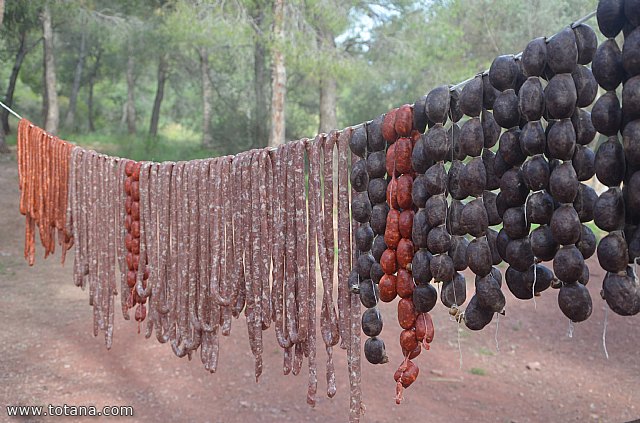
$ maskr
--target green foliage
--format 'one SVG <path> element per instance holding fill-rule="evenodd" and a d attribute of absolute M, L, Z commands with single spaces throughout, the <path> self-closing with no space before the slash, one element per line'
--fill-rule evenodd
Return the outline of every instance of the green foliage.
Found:
<path fill-rule="evenodd" d="M 99 150 L 106 153 L 138 160 L 169 161 L 175 161 L 209 157 L 222 154 L 224 152 L 201 148 L 199 134 L 178 124 L 163 126 L 157 138 L 153 139 L 144 136 L 136 135 L 105 133 L 107 134 L 79 134 L 67 137 L 71 141 L 82 146 Z"/>
<path fill-rule="evenodd" d="M 488 356 L 493 356 L 495 355 L 493 351 L 489 349 L 484 347 L 480 347 L 477 352 L 481 355 Z"/>
<path fill-rule="evenodd" d="M 78 57 L 80 39 L 86 39 L 86 53 L 74 128 L 61 127 L 61 136 L 115 154 L 158 160 L 228 154 L 265 145 L 266 141 L 253 139 L 253 127 L 257 122 L 254 56 L 257 43 L 266 45 L 265 67 L 270 70 L 272 0 L 49 0 L 53 12 L 56 60 L 61 116 L 65 116 Z M 487 68 L 496 55 L 520 52 L 531 38 L 551 34 L 595 8 L 596 0 L 539 0 L 523 1 L 501 0 L 435 0 L 427 2 L 411 0 L 380 0 L 373 2 L 326 0 L 286 0 L 286 28 L 285 52 L 287 71 L 286 138 L 291 139 L 315 135 L 319 122 L 319 86 L 321 78 L 335 78 L 338 87 L 336 107 L 339 127 L 360 123 L 403 103 L 410 103 L 439 84 L 455 83 Z M 20 71 L 14 104 L 17 110 L 36 123 L 42 124 L 42 49 L 37 43 L 42 34 L 38 14 L 45 1 L 7 0 L 0 42 L 0 93 L 4 93 L 21 32 L 26 33 L 32 47 Z M 209 55 L 209 78 L 213 87 L 211 128 L 214 141 L 212 149 L 201 150 L 202 94 L 200 55 L 203 51 Z M 146 136 L 156 90 L 159 57 L 168 59 L 168 76 L 160 118 L 160 135 L 154 140 Z M 129 54 L 135 57 L 135 102 L 139 134 L 125 137 L 124 105 L 127 98 L 126 70 Z M 93 120 L 97 133 L 89 133 L 89 89 L 93 83 Z M 271 82 L 267 74 L 264 90 L 268 100 Z"/>
<path fill-rule="evenodd" d="M 472 375 L 484 376 L 487 374 L 486 369 L 474 367 L 469 370 L 469 373 L 474 374 Z"/>

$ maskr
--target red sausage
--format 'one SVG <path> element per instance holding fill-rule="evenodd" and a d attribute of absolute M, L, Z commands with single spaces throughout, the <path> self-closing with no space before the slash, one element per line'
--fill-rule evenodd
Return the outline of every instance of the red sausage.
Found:
<path fill-rule="evenodd" d="M 139 202 L 135 201 L 134 200 L 131 204 L 131 211 L 132 219 L 135 221 L 139 221 L 140 219 L 140 206 Z"/>
<path fill-rule="evenodd" d="M 396 254 L 395 250 L 387 248 L 383 253 L 381 257 L 380 262 L 383 272 L 390 275 L 395 273 L 397 270 L 397 261 Z"/>
<path fill-rule="evenodd" d="M 407 137 L 411 134 L 413 127 L 413 110 L 411 105 L 405 104 L 398 109 L 396 113 L 396 117 L 395 121 L 394 128 L 397 134 L 402 137 Z"/>
<path fill-rule="evenodd" d="M 404 351 L 411 352 L 417 348 L 419 344 L 416 336 L 415 330 L 411 329 L 406 329 L 401 332 L 400 337 L 400 344 L 403 350 Z"/>
<path fill-rule="evenodd" d="M 408 298 L 402 298 L 398 303 L 398 319 L 400 326 L 404 329 L 410 329 L 414 327 L 416 319 L 416 314 L 412 299 Z"/>
<path fill-rule="evenodd" d="M 423 341 L 423 345 L 428 349 L 428 344 L 432 342 L 434 337 L 434 327 L 432 319 L 429 313 L 422 313 L 417 316 L 415 325 L 416 329 L 416 335 L 418 340 Z"/>
<path fill-rule="evenodd" d="M 410 209 L 401 212 L 399 219 L 399 230 L 402 237 L 410 239 L 412 235 L 412 229 L 415 212 Z"/>
<path fill-rule="evenodd" d="M 398 245 L 401 238 L 399 228 L 399 223 L 400 211 L 392 209 L 388 212 L 386 226 L 384 237 L 385 244 L 390 248 L 395 249 Z"/>
<path fill-rule="evenodd" d="M 396 255 L 399 268 L 407 268 L 412 262 L 414 254 L 414 244 L 410 239 L 406 238 L 402 238 L 399 242 L 397 248 Z"/>
<path fill-rule="evenodd" d="M 396 281 L 397 279 L 395 275 L 384 274 L 380 281 L 378 286 L 379 288 L 379 292 L 380 300 L 384 302 L 389 302 L 393 301 L 396 297 Z"/>
<path fill-rule="evenodd" d="M 387 186 L 386 196 L 386 200 L 391 209 L 396 209 L 400 208 L 398 200 L 398 181 L 395 177 L 390 180 Z"/>
<path fill-rule="evenodd" d="M 411 273 L 406 270 L 402 268 L 398 270 L 396 284 L 396 290 L 398 295 L 402 298 L 411 298 L 413 294 L 414 286 L 414 281 L 412 277 Z"/>
<path fill-rule="evenodd" d="M 398 109 L 393 109 L 386 113 L 383 121 L 382 128 L 382 133 L 383 137 L 389 144 L 393 144 L 397 140 L 398 136 L 396 132 L 395 127 L 396 114 Z"/>
<path fill-rule="evenodd" d="M 396 200 L 399 207 L 403 209 L 409 209 L 413 208 L 412 190 L 413 184 L 413 178 L 408 174 L 404 174 L 397 178 Z"/>
<path fill-rule="evenodd" d="M 411 139 L 407 138 L 401 138 L 394 144 L 395 150 L 395 169 L 398 174 L 403 174 L 411 172 L 413 170 L 412 165 L 411 158 L 413 146 Z"/>
<path fill-rule="evenodd" d="M 404 388 L 408 388 L 417 378 L 419 371 L 418 367 L 413 362 L 409 360 L 406 367 L 403 372 L 402 367 L 397 370 L 394 376 L 394 380 L 401 383 Z"/>

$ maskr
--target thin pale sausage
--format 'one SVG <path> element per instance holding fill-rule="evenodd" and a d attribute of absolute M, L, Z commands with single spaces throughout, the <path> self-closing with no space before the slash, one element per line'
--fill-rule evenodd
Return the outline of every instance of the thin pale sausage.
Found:
<path fill-rule="evenodd" d="M 306 140 L 295 141 L 294 147 L 295 155 L 295 200 L 296 252 L 297 276 L 298 334 L 300 342 L 306 342 L 308 334 L 308 278 L 307 265 L 308 261 L 307 230 L 307 221 L 306 208 L 307 200 L 305 194 L 305 144 Z"/>
<path fill-rule="evenodd" d="M 315 184 L 311 182 L 311 170 L 313 157 L 311 140 L 307 140 L 305 146 L 309 160 L 309 169 L 308 204 L 308 218 L 307 222 L 308 232 L 308 267 L 307 271 L 309 280 L 308 309 L 309 328 L 307 344 L 309 352 L 308 362 L 309 366 L 309 376 L 307 396 L 307 403 L 313 407 L 316 403 L 317 385 L 317 370 L 316 357 L 317 353 L 316 342 L 316 247 L 317 243 L 316 236 L 316 222 L 317 216 L 313 208 L 313 202 L 317 195 Z"/>
<path fill-rule="evenodd" d="M 273 170 L 273 186 L 274 194 L 272 217 L 273 221 L 272 225 L 273 231 L 272 244 L 272 258 L 273 262 L 272 275 L 273 284 L 271 293 L 272 313 L 272 318 L 275 326 L 276 340 L 281 348 L 289 348 L 292 344 L 286 332 L 284 325 L 284 262 L 285 222 L 284 213 L 286 185 L 286 170 L 285 164 L 286 156 L 285 146 L 281 145 L 274 151 L 270 154 Z"/>
<path fill-rule="evenodd" d="M 260 165 L 258 178 L 259 184 L 259 200 L 260 210 L 259 217 L 260 221 L 259 246 L 261 265 L 260 277 L 259 281 L 261 284 L 261 305 L 260 309 L 261 313 L 261 322 L 262 330 L 269 328 L 271 324 L 271 296 L 269 280 L 270 246 L 270 233 L 269 202 L 269 192 L 271 173 L 271 161 L 267 150 L 262 150 L 260 154 L 261 165 Z"/>
<path fill-rule="evenodd" d="M 350 203 L 349 192 L 349 171 L 348 160 L 350 152 L 348 147 L 352 132 L 351 128 L 342 131 L 338 139 L 338 199 L 337 203 L 338 219 L 338 293 L 339 321 L 342 341 L 340 346 L 346 349 L 350 340 L 348 335 L 350 331 L 350 303 L 348 285 L 348 280 L 351 269 L 351 247 L 350 218 L 349 207 Z"/>
<path fill-rule="evenodd" d="M 325 140 L 325 135 L 318 135 L 314 141 L 311 149 L 313 156 L 310 160 L 311 171 L 310 178 L 310 182 L 314 184 L 315 196 L 312 200 L 316 217 L 317 229 L 316 233 L 317 239 L 319 261 L 323 285 L 323 295 L 320 318 L 321 316 L 321 333 L 327 353 L 327 368 L 326 372 L 327 382 L 327 395 L 331 398 L 335 393 L 335 368 L 333 362 L 332 346 L 337 343 L 339 337 L 332 322 L 335 318 L 332 319 L 332 313 L 335 317 L 335 312 L 331 295 L 333 280 L 333 266 L 329 264 L 328 257 L 326 253 L 324 223 L 325 218 L 322 205 L 321 177 L 322 173 L 321 166 L 321 154 Z M 324 173 L 331 173 L 332 171 L 327 172 L 327 168 Z"/>
<path fill-rule="evenodd" d="M 231 308 L 232 304 L 236 301 L 237 293 L 235 286 L 232 282 L 231 277 L 234 273 L 235 261 L 234 253 L 232 215 L 233 211 L 231 205 L 231 190 L 230 186 L 231 178 L 232 157 L 230 156 L 224 159 L 222 171 L 222 189 L 223 203 L 222 208 L 223 218 L 224 244 L 224 261 L 222 265 L 222 271 L 223 273 L 221 290 L 228 299 L 228 305 L 222 308 L 221 322 L 222 328 L 222 334 L 226 336 L 230 335 L 232 313 Z"/>

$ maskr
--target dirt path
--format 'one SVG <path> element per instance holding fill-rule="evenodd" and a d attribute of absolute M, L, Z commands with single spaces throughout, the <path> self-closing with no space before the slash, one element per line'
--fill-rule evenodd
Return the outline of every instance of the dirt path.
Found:
<path fill-rule="evenodd" d="M 6 421 L 5 404 L 133 405 L 136 417 L 125 421 L 224 422 L 330 422 L 347 420 L 348 404 L 346 361 L 342 351 L 337 352 L 338 394 L 332 401 L 325 397 L 324 368 L 319 369 L 319 397 L 315 410 L 306 406 L 306 372 L 296 377 L 281 375 L 282 356 L 270 330 L 265 335 L 265 370 L 259 384 L 253 382 L 253 365 L 243 320 L 235 322 L 231 337 L 222 340 L 218 374 L 205 373 L 197 357 L 192 362 L 177 359 L 169 347 L 137 334 L 136 325 L 117 316 L 113 349 L 107 352 L 102 337 L 92 337 L 92 317 L 86 293 L 72 285 L 70 261 L 63 269 L 55 257 L 44 261 L 39 254 L 36 265 L 30 269 L 22 258 L 24 229 L 22 216 L 18 212 L 17 168 L 14 161 L 0 158 L 0 291 L 0 421 Z M 397 341 L 399 333 L 394 305 L 382 304 L 386 325 L 382 334 L 392 363 L 383 367 L 363 364 L 363 383 L 367 422 L 414 421 L 443 422 L 473 421 L 518 422 L 602 421 L 619 422 L 640 418 L 640 317 L 624 318 L 608 313 L 607 345 L 610 357 L 607 361 L 601 345 L 605 303 L 598 297 L 603 273 L 592 258 L 590 291 L 594 300 L 594 313 L 587 322 L 575 325 L 572 338 L 567 337 L 569 322 L 557 308 L 556 291 L 549 290 L 537 299 L 537 310 L 532 302 L 520 302 L 507 293 L 507 314 L 478 334 L 457 327 L 440 304 L 433 313 L 437 334 L 431 350 L 416 359 L 422 371 L 417 382 L 405 392 L 405 403 L 395 406 L 393 372 L 401 359 Z M 463 362 L 459 368 L 458 334 Z M 319 362 L 324 362 L 324 350 L 318 350 Z"/>

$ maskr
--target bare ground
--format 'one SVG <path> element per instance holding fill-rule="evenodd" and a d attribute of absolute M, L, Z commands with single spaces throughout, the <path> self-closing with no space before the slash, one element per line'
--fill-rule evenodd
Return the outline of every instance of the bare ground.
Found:
<path fill-rule="evenodd" d="M 235 322 L 231 337 L 222 340 L 218 373 L 209 375 L 197 360 L 176 359 L 169 347 L 137 334 L 136 325 L 117 316 L 113 349 L 107 352 L 102 336 L 92 337 L 92 314 L 86 293 L 72 285 L 70 262 L 61 268 L 56 257 L 44 261 L 40 255 L 35 266 L 30 269 L 22 258 L 24 230 L 23 218 L 18 211 L 17 169 L 14 158 L 0 157 L 0 400 L 0 420 L 7 419 L 4 408 L 7 404 L 133 405 L 136 417 L 126 421 L 223 422 L 327 422 L 348 420 L 348 381 L 344 351 L 337 351 L 338 393 L 332 401 L 325 396 L 324 366 L 320 363 L 318 404 L 313 409 L 305 404 L 307 374 L 282 376 L 282 355 L 270 329 L 265 336 L 265 370 L 259 384 L 254 383 L 253 366 L 243 319 Z M 405 402 L 397 407 L 394 402 L 393 372 L 401 360 L 394 304 L 382 304 L 386 324 L 383 334 L 392 363 L 379 367 L 363 362 L 363 387 L 366 412 L 364 421 L 375 422 L 422 420 L 431 422 L 488 421 L 502 422 L 629 421 L 640 417 L 640 318 L 623 318 L 608 312 L 607 346 L 610 357 L 605 359 L 602 340 L 605 303 L 598 297 L 603 273 L 592 257 L 590 290 L 594 301 L 594 312 L 589 321 L 575 325 L 572 338 L 568 336 L 569 323 L 557 307 L 556 292 L 550 289 L 537 299 L 536 308 L 532 301 L 522 302 L 507 293 L 507 314 L 478 334 L 460 329 L 440 304 L 433 313 L 437 332 L 431 351 L 423 352 L 416 360 L 422 371 L 416 383 L 405 392 Z M 324 349 L 318 349 L 319 362 L 324 363 Z"/>

